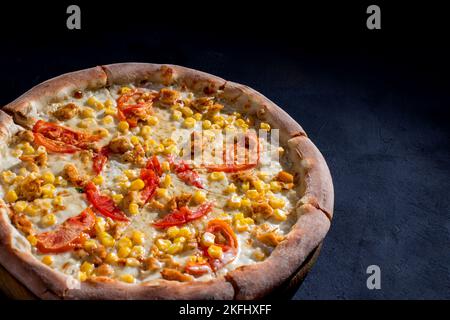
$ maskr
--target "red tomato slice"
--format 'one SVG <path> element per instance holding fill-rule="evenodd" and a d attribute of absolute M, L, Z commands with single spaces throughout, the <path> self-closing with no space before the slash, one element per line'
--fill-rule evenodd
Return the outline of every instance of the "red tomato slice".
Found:
<path fill-rule="evenodd" d="M 38 133 L 33 133 L 34 135 L 34 141 L 36 144 L 44 146 L 48 152 L 59 153 L 74 153 L 80 150 L 80 149 L 74 146 L 70 145 L 57 141 L 49 139 L 43 136 L 42 134 Z"/>
<path fill-rule="evenodd" d="M 185 267 L 185 272 L 192 275 L 196 276 L 200 276 L 211 272 L 211 268 L 208 262 L 188 262 Z"/>
<path fill-rule="evenodd" d="M 138 118 L 133 114 L 140 111 L 139 110 L 150 108 L 152 107 L 153 99 L 145 102 L 127 104 L 128 101 L 134 97 L 138 98 L 145 92 L 137 89 L 133 89 L 128 93 L 123 94 L 116 100 L 117 104 L 118 111 L 117 115 L 120 121 L 127 121 L 131 127 L 136 127 L 138 123 Z"/>
<path fill-rule="evenodd" d="M 147 162 L 146 167 L 141 169 L 140 177 L 144 181 L 145 185 L 144 189 L 141 192 L 141 199 L 146 203 L 151 200 L 154 195 L 156 190 L 159 185 L 160 180 L 159 179 L 162 174 L 162 169 L 158 159 L 155 155 Z"/>
<path fill-rule="evenodd" d="M 95 216 L 93 212 L 89 207 L 77 216 L 68 219 L 53 231 L 45 232 L 37 235 L 36 237 L 38 241 L 36 247 L 42 253 L 60 253 L 69 251 L 81 245 L 83 238 L 88 236 L 84 233 L 90 231 L 93 227 L 95 223 Z"/>
<path fill-rule="evenodd" d="M 110 153 L 110 151 L 108 147 L 103 147 L 98 154 L 97 152 L 93 158 L 93 170 L 96 174 L 100 174 L 103 169 L 103 168 L 107 161 Z"/>
<path fill-rule="evenodd" d="M 181 160 L 177 163 L 175 163 L 174 157 L 175 156 L 171 155 L 168 158 L 169 162 L 173 167 L 175 172 L 180 179 L 187 184 L 190 185 L 194 186 L 201 189 L 204 189 L 201 179 L 197 172 L 193 169 L 187 163 L 182 160 Z"/>
<path fill-rule="evenodd" d="M 113 200 L 109 197 L 105 195 L 101 195 L 98 191 L 94 183 L 90 181 L 85 187 L 85 192 L 88 200 L 96 210 L 106 217 L 109 217 L 114 220 L 121 221 L 129 221 L 128 217 L 121 211 L 119 207 L 116 206 Z"/>
<path fill-rule="evenodd" d="M 217 235 L 219 234 L 222 236 L 219 238 L 227 240 L 223 243 L 217 243 L 214 245 L 220 246 L 223 251 L 223 255 L 221 259 L 218 259 L 210 257 L 207 250 L 207 246 L 203 248 L 204 253 L 208 258 L 211 268 L 215 271 L 219 269 L 225 265 L 231 262 L 236 258 L 238 249 L 238 243 L 237 238 L 234 232 L 228 223 L 222 220 L 218 219 L 213 220 L 209 221 L 207 226 L 206 231 L 216 235 L 216 239 L 218 239 Z"/>
<path fill-rule="evenodd" d="M 187 207 L 182 207 L 168 214 L 163 218 L 152 224 L 157 228 L 167 228 L 172 226 L 176 226 L 183 225 L 189 222 L 200 218 L 206 215 L 211 211 L 213 207 L 213 203 L 209 202 L 204 204 L 197 208 L 197 210 L 193 212 Z"/>

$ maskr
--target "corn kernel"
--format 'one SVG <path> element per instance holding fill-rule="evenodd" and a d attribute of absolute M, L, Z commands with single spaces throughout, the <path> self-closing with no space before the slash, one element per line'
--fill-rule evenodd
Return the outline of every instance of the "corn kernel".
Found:
<path fill-rule="evenodd" d="M 93 250 L 97 248 L 98 246 L 96 241 L 92 239 L 87 239 L 83 244 L 83 248 L 88 252 Z"/>
<path fill-rule="evenodd" d="M 281 198 L 278 198 L 274 196 L 273 196 L 269 198 L 269 205 L 274 209 L 280 209 L 284 207 L 285 205 L 285 200 Z"/>
<path fill-rule="evenodd" d="M 35 246 L 37 243 L 38 242 L 36 237 L 33 235 L 29 235 L 28 234 L 27 239 L 32 246 Z"/>
<path fill-rule="evenodd" d="M 176 237 L 174 240 L 174 243 L 184 243 L 186 242 L 186 238 L 182 236 L 178 236 L 180 237 Z"/>
<path fill-rule="evenodd" d="M 132 243 L 131 239 L 127 237 L 123 237 L 118 241 L 117 245 L 119 248 L 124 247 L 126 247 L 131 248 L 133 244 Z"/>
<path fill-rule="evenodd" d="M 267 131 L 270 131 L 271 127 L 268 123 L 262 122 L 260 124 L 260 128 Z"/>
<path fill-rule="evenodd" d="M 106 116 L 114 116 L 117 112 L 114 108 L 110 107 L 106 107 L 106 104 L 105 106 L 106 108 L 104 112 Z"/>
<path fill-rule="evenodd" d="M 79 281 L 83 282 L 87 280 L 87 276 L 85 272 L 79 272 L 78 275 Z"/>
<path fill-rule="evenodd" d="M 246 192 L 246 197 L 253 200 L 257 199 L 259 195 L 258 191 L 253 189 L 251 189 Z"/>
<path fill-rule="evenodd" d="M 241 188 L 243 192 L 244 192 L 248 191 L 250 186 L 249 187 L 249 183 L 248 181 L 243 183 L 242 182 Z"/>
<path fill-rule="evenodd" d="M 141 141 L 140 141 L 139 137 L 135 136 L 133 136 L 130 138 L 130 142 L 134 145 L 136 145 L 140 144 Z"/>
<path fill-rule="evenodd" d="M 18 196 L 16 192 L 13 190 L 9 190 L 6 195 L 5 198 L 6 201 L 10 203 L 12 203 L 18 200 Z"/>
<path fill-rule="evenodd" d="M 96 217 L 95 228 L 96 232 L 100 234 L 101 233 L 105 231 L 106 226 L 106 222 L 104 218 L 102 217 Z"/>
<path fill-rule="evenodd" d="M 105 116 L 102 120 L 102 123 L 105 125 L 112 124 L 114 122 L 114 118 L 110 115 Z"/>
<path fill-rule="evenodd" d="M 25 212 L 27 215 L 34 216 L 38 215 L 40 212 L 40 208 L 35 204 L 30 204 L 25 208 Z"/>
<path fill-rule="evenodd" d="M 121 203 L 124 197 L 122 194 L 116 194 L 112 195 L 112 198 L 115 204 L 117 205 Z"/>
<path fill-rule="evenodd" d="M 102 176 L 100 175 L 97 176 L 92 179 L 92 182 L 97 185 L 99 185 L 103 184 L 104 180 Z"/>
<path fill-rule="evenodd" d="M 63 206 L 63 197 L 61 196 L 56 196 L 53 200 L 53 202 L 52 200 L 53 205 L 58 206 Z"/>
<path fill-rule="evenodd" d="M 143 246 L 137 245 L 133 247 L 132 248 L 130 253 L 130 257 L 138 259 L 143 258 L 145 254 L 145 250 Z"/>
<path fill-rule="evenodd" d="M 238 232 L 243 232 L 248 230 L 248 225 L 244 222 L 242 221 L 244 220 L 236 220 L 234 224 L 235 224 L 235 227 Z"/>
<path fill-rule="evenodd" d="M 57 220 L 55 215 L 53 214 L 48 214 L 44 216 L 43 216 L 41 220 L 41 223 L 45 226 L 47 227 L 56 224 Z"/>
<path fill-rule="evenodd" d="M 172 243 L 166 250 L 167 253 L 170 254 L 176 254 L 182 251 L 184 247 L 184 243 L 180 242 L 174 242 L 176 243 Z"/>
<path fill-rule="evenodd" d="M 187 128 L 193 128 L 195 126 L 196 122 L 196 120 L 195 119 L 191 117 L 187 117 L 184 121 L 184 126 Z"/>
<path fill-rule="evenodd" d="M 2 172 L 2 178 L 4 182 L 4 183 L 8 184 L 12 184 L 16 178 L 16 174 L 11 171 L 7 170 L 9 171 L 6 171 Z"/>
<path fill-rule="evenodd" d="M 238 119 L 235 121 L 235 125 L 241 128 L 246 129 L 248 128 L 248 124 L 242 119 Z"/>
<path fill-rule="evenodd" d="M 164 151 L 165 149 L 164 145 L 161 143 L 157 145 L 154 148 L 154 152 L 156 153 L 160 153 Z"/>
<path fill-rule="evenodd" d="M 109 253 L 108 253 L 105 259 L 106 262 L 110 264 L 114 264 L 117 263 L 118 259 L 118 257 L 116 253 L 112 252 L 111 252 Z"/>
<path fill-rule="evenodd" d="M 130 203 L 129 208 L 129 210 L 130 214 L 135 215 L 139 214 L 139 208 L 138 204 L 134 203 Z"/>
<path fill-rule="evenodd" d="M 209 232 L 204 232 L 201 238 L 201 242 L 203 246 L 207 246 L 208 247 L 214 244 L 215 242 L 215 235 Z"/>
<path fill-rule="evenodd" d="M 178 149 L 176 145 L 171 145 L 169 146 L 164 149 L 164 154 L 173 154 L 177 153 Z"/>
<path fill-rule="evenodd" d="M 233 195 L 227 202 L 227 206 L 233 209 L 237 209 L 240 208 L 241 204 L 241 198 L 235 195 Z"/>
<path fill-rule="evenodd" d="M 145 241 L 145 236 L 143 232 L 136 230 L 134 231 L 133 232 L 131 238 L 134 244 L 138 245 L 142 245 Z"/>
<path fill-rule="evenodd" d="M 23 150 L 24 154 L 29 155 L 30 155 L 34 154 L 35 150 L 28 142 L 24 144 Z"/>
<path fill-rule="evenodd" d="M 89 119 L 84 119 L 80 121 L 77 125 L 79 128 L 88 128 L 93 125 L 97 123 L 96 122 L 94 119 L 90 118 L 87 118 Z"/>
<path fill-rule="evenodd" d="M 178 235 L 182 237 L 189 238 L 193 237 L 191 236 L 193 235 L 191 230 L 187 227 L 182 227 L 179 231 Z"/>
<path fill-rule="evenodd" d="M 203 120 L 202 124 L 202 128 L 206 130 L 206 129 L 210 129 L 212 124 L 211 125 L 211 121 L 207 120 Z"/>
<path fill-rule="evenodd" d="M 118 257 L 122 259 L 123 259 L 129 256 L 130 252 L 131 252 L 131 248 L 129 247 L 120 247 L 117 252 Z"/>
<path fill-rule="evenodd" d="M 150 116 L 149 118 L 148 116 L 147 123 L 148 124 L 152 126 L 156 125 L 157 123 L 158 125 L 159 119 L 155 116 Z"/>
<path fill-rule="evenodd" d="M 282 186 L 281 186 L 280 182 L 276 181 L 271 181 L 270 184 L 270 190 L 273 192 L 280 192 L 282 190 Z"/>
<path fill-rule="evenodd" d="M 258 192 L 263 192 L 265 189 L 265 183 L 263 181 L 259 180 L 254 180 L 252 183 L 255 188 Z"/>
<path fill-rule="evenodd" d="M 202 117 L 202 114 L 200 113 L 195 113 L 193 116 L 193 118 L 197 121 L 201 121 Z"/>
<path fill-rule="evenodd" d="M 21 213 L 25 211 L 25 210 L 28 205 L 29 204 L 25 201 L 18 201 L 16 202 L 15 202 L 13 207 L 15 212 L 17 213 Z"/>
<path fill-rule="evenodd" d="M 167 161 L 165 161 L 161 163 L 161 167 L 164 172 L 166 172 L 170 171 L 170 163 Z"/>
<path fill-rule="evenodd" d="M 285 221 L 287 219 L 287 215 L 286 214 L 283 210 L 279 209 L 275 209 L 273 212 L 273 216 L 276 220 L 281 221 Z"/>
<path fill-rule="evenodd" d="M 151 133 L 151 127 L 149 126 L 143 126 L 140 132 L 140 135 L 144 137 L 146 137 L 150 135 Z"/>
<path fill-rule="evenodd" d="M 61 187 L 67 186 L 67 182 L 63 177 L 59 176 L 58 175 L 55 179 L 54 185 L 55 184 L 57 186 L 63 186 Z"/>
<path fill-rule="evenodd" d="M 88 107 L 82 109 L 80 115 L 81 113 L 81 117 L 86 119 L 87 118 L 94 118 L 95 116 L 94 110 Z"/>
<path fill-rule="evenodd" d="M 225 179 L 225 173 L 221 172 L 214 172 L 210 173 L 209 177 L 211 181 L 219 181 Z"/>
<path fill-rule="evenodd" d="M 193 112 L 191 108 L 187 107 L 182 107 L 180 111 L 182 112 L 185 117 L 189 117 L 193 116 Z"/>
<path fill-rule="evenodd" d="M 180 230 L 179 229 L 177 226 L 172 226 L 167 229 L 167 235 L 168 237 L 173 239 L 174 238 L 178 236 Z"/>
<path fill-rule="evenodd" d="M 205 192 L 198 190 L 196 190 L 193 195 L 193 199 L 196 204 L 201 204 L 205 202 L 206 200 L 206 196 Z"/>
<path fill-rule="evenodd" d="M 128 131 L 129 127 L 129 126 L 128 122 L 124 121 L 120 121 L 118 124 L 118 128 L 121 132 L 125 132 Z"/>
<path fill-rule="evenodd" d="M 241 207 L 245 207 L 246 208 L 251 207 L 251 200 L 247 198 L 242 198 L 241 201 Z"/>
<path fill-rule="evenodd" d="M 208 247 L 208 254 L 213 258 L 217 259 L 221 259 L 223 255 L 223 252 L 221 247 L 216 245 L 212 245 Z"/>
<path fill-rule="evenodd" d="M 140 265 L 140 261 L 135 258 L 127 258 L 126 261 L 126 266 L 131 267 L 139 267 Z"/>
<path fill-rule="evenodd" d="M 98 101 L 94 96 L 89 97 L 86 101 L 86 104 L 89 106 L 94 107 L 95 105 Z"/>
<path fill-rule="evenodd" d="M 120 280 L 127 283 L 134 283 L 135 281 L 135 279 L 133 275 L 129 274 L 123 274 L 120 276 Z"/>
<path fill-rule="evenodd" d="M 156 190 L 156 194 L 158 198 L 168 198 L 168 190 L 165 188 L 157 188 Z"/>
<path fill-rule="evenodd" d="M 156 240 L 156 244 L 157 248 L 163 251 L 166 251 L 169 247 L 172 244 L 170 240 L 160 238 Z"/>
<path fill-rule="evenodd" d="M 177 121 L 181 119 L 182 118 L 182 114 L 181 112 L 177 110 L 173 110 L 172 117 L 173 120 Z"/>
<path fill-rule="evenodd" d="M 137 191 L 142 190 L 145 186 L 145 184 L 143 180 L 139 178 L 131 182 L 130 186 L 130 190 L 133 191 Z"/>
<path fill-rule="evenodd" d="M 120 94 L 125 94 L 131 92 L 131 88 L 130 88 L 126 86 L 122 87 L 121 87 L 119 91 Z"/>
<path fill-rule="evenodd" d="M 95 103 L 95 107 L 97 110 L 101 110 L 105 108 L 104 104 L 102 102 L 98 101 Z"/>
<path fill-rule="evenodd" d="M 226 187 L 224 191 L 225 191 L 226 195 L 227 194 L 235 193 L 237 189 L 235 185 L 232 183 Z"/>
<path fill-rule="evenodd" d="M 104 104 L 106 108 L 110 108 L 114 107 L 114 104 L 112 100 L 111 99 L 107 99 L 104 103 Z"/>
<path fill-rule="evenodd" d="M 98 234 L 98 237 L 101 243 L 106 247 L 110 247 L 114 246 L 115 242 L 114 238 L 108 233 L 104 231 Z"/>
<path fill-rule="evenodd" d="M 53 257 L 51 256 L 46 255 L 46 257 L 45 255 L 42 259 L 42 262 L 47 265 L 50 266 L 53 264 Z"/>

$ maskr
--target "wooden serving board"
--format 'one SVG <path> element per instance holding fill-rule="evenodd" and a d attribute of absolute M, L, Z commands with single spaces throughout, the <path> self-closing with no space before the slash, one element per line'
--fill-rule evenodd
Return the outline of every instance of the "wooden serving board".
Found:
<path fill-rule="evenodd" d="M 307 274 L 318 258 L 322 244 L 320 244 L 308 257 L 302 265 L 292 277 L 285 282 L 282 286 L 265 298 L 267 299 L 291 299 L 302 283 Z M 20 282 L 11 275 L 4 267 L 0 265 L 0 298 L 4 298 L 25 300 L 34 300 L 38 298 L 32 293 Z"/>

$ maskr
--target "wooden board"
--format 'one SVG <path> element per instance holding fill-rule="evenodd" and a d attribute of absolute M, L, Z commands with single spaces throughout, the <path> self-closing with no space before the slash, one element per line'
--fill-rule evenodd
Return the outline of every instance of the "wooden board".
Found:
<path fill-rule="evenodd" d="M 322 244 L 320 244 L 308 257 L 306 260 L 294 275 L 289 279 L 278 289 L 265 298 L 268 299 L 291 299 L 302 283 L 309 271 L 316 261 L 319 255 Z M 1 289 L 0 297 L 2 295 L 9 299 L 34 300 L 38 298 L 32 293 L 20 282 L 16 279 L 4 268 L 0 264 L 0 291 Z"/>

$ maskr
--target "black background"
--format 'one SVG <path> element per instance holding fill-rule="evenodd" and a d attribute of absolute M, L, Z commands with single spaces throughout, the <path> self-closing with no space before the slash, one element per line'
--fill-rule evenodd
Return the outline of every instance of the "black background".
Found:
<path fill-rule="evenodd" d="M 335 218 L 318 261 L 294 298 L 303 299 L 427 299 L 450 298 L 449 193 L 450 161 L 448 32 L 444 7 L 436 2 L 424 4 L 371 2 L 302 4 L 297 1 L 245 2 L 241 0 L 222 2 L 200 1 L 182 3 L 142 1 L 99 2 L 95 5 L 86 1 L 16 3 L 2 4 L 0 16 L 0 105 L 6 104 L 34 85 L 59 74 L 100 64 L 131 61 L 179 64 L 201 70 L 253 87 L 287 110 L 303 127 L 325 156 L 333 176 L 335 188 Z M 373 264 L 379 265 L 382 273 L 382 290 L 368 290 L 366 286 L 366 267 Z M 381 8 L 382 30 L 366 29 L 366 7 L 377 3 Z M 68 4 L 80 4 L 82 29 L 69 31 L 66 26 Z"/>

